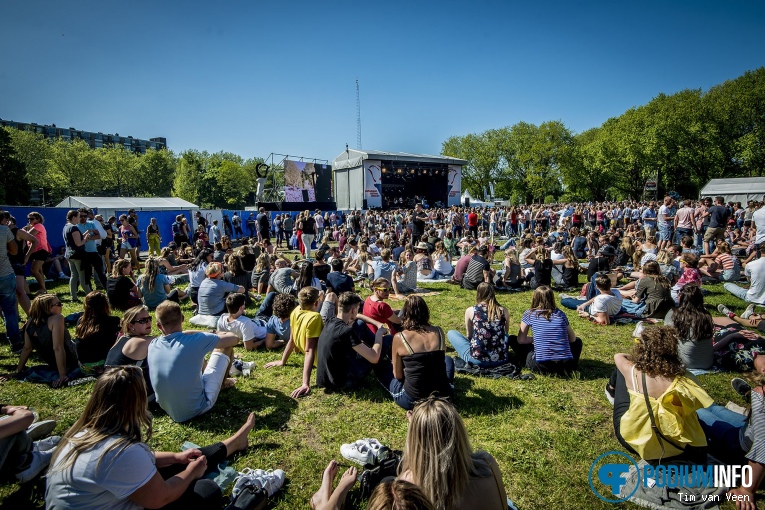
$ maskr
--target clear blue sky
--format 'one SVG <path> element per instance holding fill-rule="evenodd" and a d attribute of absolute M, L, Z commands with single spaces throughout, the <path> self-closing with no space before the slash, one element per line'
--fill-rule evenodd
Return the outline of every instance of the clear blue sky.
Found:
<path fill-rule="evenodd" d="M 272 152 L 331 160 L 348 145 L 356 147 L 356 78 L 360 80 L 363 148 L 438 154 L 445 138 L 526 121 L 536 123 L 558 119 L 578 133 L 664 93 L 672 93 L 687 88 L 705 89 L 765 64 L 765 2 L 726 0 L 615 2 L 463 2 L 441 1 L 314 2 L 76 1 L 11 0 L 0 3 L 0 118 L 142 137 L 165 136 L 171 149 L 226 150 L 248 157 L 265 157 Z"/>

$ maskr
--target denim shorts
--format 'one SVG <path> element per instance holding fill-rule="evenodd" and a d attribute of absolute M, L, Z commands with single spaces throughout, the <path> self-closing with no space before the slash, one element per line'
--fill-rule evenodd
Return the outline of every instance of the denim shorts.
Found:
<path fill-rule="evenodd" d="M 665 241 L 671 241 L 672 239 L 673 229 L 669 227 L 665 226 L 659 226 L 658 233 L 658 240 Z"/>

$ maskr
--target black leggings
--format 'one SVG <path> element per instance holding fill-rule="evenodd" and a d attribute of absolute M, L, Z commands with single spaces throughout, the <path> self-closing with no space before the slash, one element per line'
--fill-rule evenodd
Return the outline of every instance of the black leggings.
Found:
<path fill-rule="evenodd" d="M 519 344 L 515 335 L 508 336 L 509 344 L 513 351 L 523 360 L 525 360 L 525 367 L 535 372 L 545 374 L 568 375 L 577 369 L 583 346 L 582 340 L 577 336 L 575 342 L 570 344 L 570 347 L 573 359 L 553 361 L 554 360 L 538 362 L 536 356 L 533 344 Z"/>
<path fill-rule="evenodd" d="M 221 490 L 214 480 L 201 478 L 192 483 L 180 498 L 161 508 L 169 510 L 208 509 L 220 509 L 223 505 L 223 498 Z M 222 441 L 200 449 L 207 461 L 207 468 L 205 475 L 217 468 L 217 466 L 227 458 L 227 450 Z M 158 470 L 163 479 L 167 479 L 185 470 L 185 465 L 175 464 Z"/>

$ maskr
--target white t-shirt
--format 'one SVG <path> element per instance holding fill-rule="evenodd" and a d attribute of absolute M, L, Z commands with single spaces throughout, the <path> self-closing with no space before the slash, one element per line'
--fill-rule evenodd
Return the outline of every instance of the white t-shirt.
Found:
<path fill-rule="evenodd" d="M 749 279 L 751 284 L 746 295 L 746 299 L 748 302 L 759 303 L 765 303 L 765 258 L 761 258 L 752 261 L 747 264 L 745 270 L 745 274 Z"/>
<path fill-rule="evenodd" d="M 617 315 L 621 308 L 623 299 L 621 296 L 617 296 L 613 294 L 600 294 L 595 297 L 590 309 L 590 313 L 594 315 L 601 312 L 605 312 L 607 316 L 611 317 Z"/>
<path fill-rule="evenodd" d="M 658 211 L 658 224 L 661 225 L 668 225 L 668 221 L 664 219 L 664 216 L 670 216 L 671 213 L 670 208 L 665 205 L 661 205 Z"/>
<path fill-rule="evenodd" d="M 230 332 L 234 334 L 239 338 L 244 341 L 261 340 L 265 338 L 266 334 L 266 325 L 259 321 L 255 321 L 245 316 L 240 316 L 233 320 L 229 321 L 230 314 L 225 313 L 218 319 L 217 328 L 217 332 Z"/>
<path fill-rule="evenodd" d="M 46 508 L 50 510 L 75 509 L 80 510 L 98 510 L 106 508 L 110 510 L 138 510 L 143 507 L 130 501 L 128 497 L 147 483 L 156 474 L 155 458 L 148 446 L 142 443 L 133 444 L 122 450 L 121 446 L 105 452 L 116 438 L 108 438 L 98 443 L 95 447 L 80 454 L 73 465 L 65 470 L 57 470 L 55 464 L 48 470 L 46 489 Z M 60 461 L 71 448 L 68 443 L 58 457 Z"/>
<path fill-rule="evenodd" d="M 756 231 L 755 244 L 759 244 L 765 241 L 765 206 L 753 212 L 752 219 L 756 227 Z"/>

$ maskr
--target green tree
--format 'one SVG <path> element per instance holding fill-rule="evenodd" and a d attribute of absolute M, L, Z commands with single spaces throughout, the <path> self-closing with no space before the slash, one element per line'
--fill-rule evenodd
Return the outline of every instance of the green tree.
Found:
<path fill-rule="evenodd" d="M 206 154 L 193 150 L 186 150 L 179 156 L 173 183 L 173 191 L 174 195 L 197 205 L 202 205 L 202 182 L 204 177 L 206 160 Z"/>
<path fill-rule="evenodd" d="M 23 131 L 9 127 L 0 128 L 7 132 L 10 136 L 11 142 L 15 153 L 15 157 L 24 167 L 27 173 L 27 179 L 32 188 L 50 187 L 47 179 L 48 163 L 48 159 L 50 155 L 50 145 L 43 135 L 27 131 Z"/>
<path fill-rule="evenodd" d="M 135 170 L 137 178 L 137 188 L 140 194 L 147 196 L 157 196 L 164 197 L 171 196 L 173 191 L 173 186 L 177 163 L 176 159 L 173 153 L 166 149 L 157 150 L 152 148 L 147 150 L 138 160 Z"/>
<path fill-rule="evenodd" d="M 100 160 L 100 166 L 102 173 L 100 180 L 102 184 L 100 194 L 104 194 L 118 196 L 133 196 L 140 192 L 141 188 L 139 182 L 137 170 L 138 156 L 133 152 L 127 149 L 122 145 L 114 145 L 107 147 L 94 151 Z"/>
<path fill-rule="evenodd" d="M 0 129 L 0 204 L 11 205 L 19 205 L 27 203 L 29 196 L 30 188 L 24 164 L 17 159 L 10 133 L 4 129 Z"/>
<path fill-rule="evenodd" d="M 52 189 L 51 194 L 55 202 L 67 196 L 94 196 L 103 190 L 103 184 L 100 180 L 102 173 L 99 168 L 100 162 L 98 156 L 84 140 L 76 140 L 71 142 L 58 139 L 51 144 L 46 177 L 48 184 Z"/>

